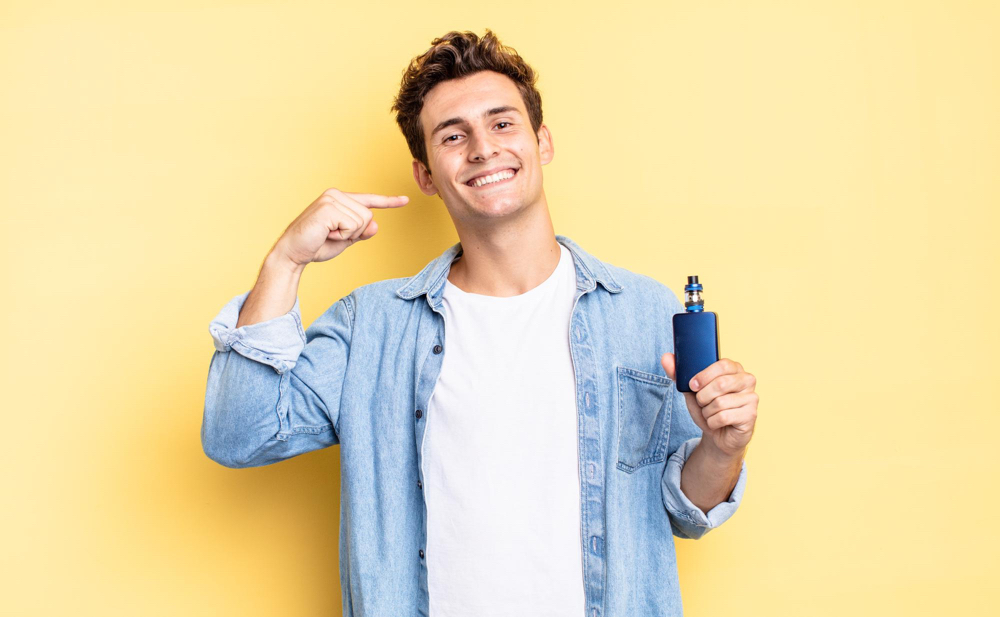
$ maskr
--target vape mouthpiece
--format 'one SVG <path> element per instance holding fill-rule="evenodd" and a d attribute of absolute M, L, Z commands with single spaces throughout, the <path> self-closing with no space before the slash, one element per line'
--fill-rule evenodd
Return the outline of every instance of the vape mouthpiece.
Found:
<path fill-rule="evenodd" d="M 688 276 L 688 284 L 696 284 L 700 281 L 698 281 L 698 277 L 699 276 L 696 275 L 692 276 Z"/>

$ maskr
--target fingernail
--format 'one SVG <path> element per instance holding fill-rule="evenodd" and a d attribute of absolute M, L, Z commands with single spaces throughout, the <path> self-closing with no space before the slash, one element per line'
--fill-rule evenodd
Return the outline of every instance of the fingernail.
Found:
<path fill-rule="evenodd" d="M 697 380 L 696 379 L 692 379 L 690 383 L 690 386 L 692 390 L 696 390 L 699 388 L 699 384 Z"/>

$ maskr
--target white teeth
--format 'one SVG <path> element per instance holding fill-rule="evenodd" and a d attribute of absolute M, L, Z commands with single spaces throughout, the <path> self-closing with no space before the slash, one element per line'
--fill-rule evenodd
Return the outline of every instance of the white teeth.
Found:
<path fill-rule="evenodd" d="M 473 183 L 473 186 L 478 187 L 491 183 L 510 178 L 514 176 L 515 172 L 511 170 L 506 170 L 492 175 L 476 179 Z"/>

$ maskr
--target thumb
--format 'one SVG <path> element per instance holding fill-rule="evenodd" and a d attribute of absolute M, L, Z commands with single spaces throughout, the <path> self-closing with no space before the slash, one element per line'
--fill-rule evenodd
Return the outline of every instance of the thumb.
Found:
<path fill-rule="evenodd" d="M 672 380 L 676 380 L 675 373 L 675 354 L 668 352 L 661 357 L 661 363 L 668 377 Z"/>
<path fill-rule="evenodd" d="M 378 229 L 378 225 L 374 219 L 372 219 L 367 227 L 357 239 L 358 240 L 365 240 L 369 239 L 375 235 Z"/>

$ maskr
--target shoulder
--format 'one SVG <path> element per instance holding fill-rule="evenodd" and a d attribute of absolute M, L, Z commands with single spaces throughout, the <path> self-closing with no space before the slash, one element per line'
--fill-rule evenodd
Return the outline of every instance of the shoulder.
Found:
<path fill-rule="evenodd" d="M 396 292 L 413 277 L 396 277 L 377 281 L 360 286 L 351 291 L 347 297 L 355 306 L 362 305 L 375 305 L 384 306 L 388 303 L 395 302 L 410 302 L 399 297 Z"/>
<path fill-rule="evenodd" d="M 614 279 L 623 289 L 623 293 L 617 294 L 634 301 L 654 301 L 659 305 L 669 307 L 671 311 L 676 312 L 682 309 L 682 305 L 676 293 L 669 287 L 651 276 L 633 271 L 607 262 L 602 262 Z"/>

